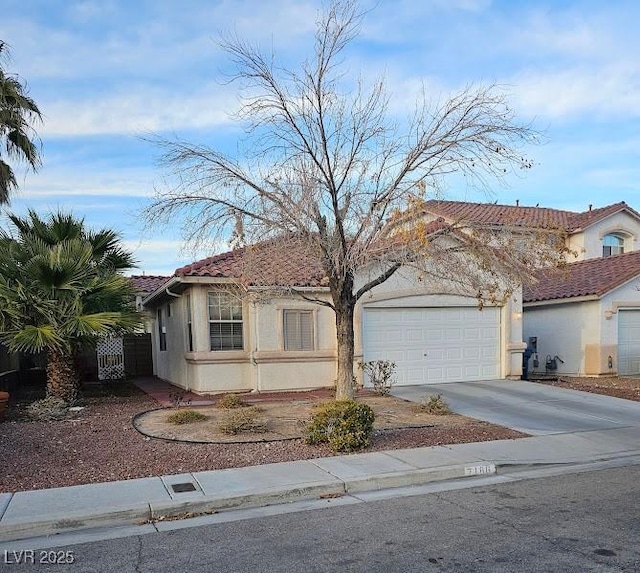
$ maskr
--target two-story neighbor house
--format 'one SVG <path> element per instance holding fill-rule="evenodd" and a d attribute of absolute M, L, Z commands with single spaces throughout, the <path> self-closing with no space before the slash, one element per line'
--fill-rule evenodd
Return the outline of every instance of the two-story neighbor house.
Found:
<path fill-rule="evenodd" d="M 537 283 L 525 287 L 523 294 L 523 330 L 525 341 L 534 338 L 536 342 L 538 369 L 545 372 L 548 359 L 554 360 L 558 373 L 589 375 L 640 373 L 640 252 L 637 247 L 640 234 L 640 214 L 623 201 L 600 208 L 577 212 L 535 207 L 433 201 L 428 203 L 430 212 L 447 220 L 494 226 L 506 225 L 513 228 L 532 229 L 551 226 L 567 232 L 566 245 L 573 252 L 567 259 L 571 262 L 561 270 L 540 272 Z"/>

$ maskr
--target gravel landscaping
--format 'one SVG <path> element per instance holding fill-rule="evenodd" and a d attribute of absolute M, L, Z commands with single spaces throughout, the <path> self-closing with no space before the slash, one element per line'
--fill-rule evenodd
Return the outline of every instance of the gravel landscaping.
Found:
<path fill-rule="evenodd" d="M 594 378 L 590 377 L 570 377 L 562 376 L 555 379 L 546 380 L 542 379 L 534 381 L 560 387 L 600 394 L 636 401 L 640 401 L 640 378 L 622 377 L 615 376 Z"/>
<path fill-rule="evenodd" d="M 323 457 L 335 455 L 327 446 L 308 446 L 300 439 L 263 443 L 209 444 L 181 443 L 146 437 L 133 428 L 132 417 L 138 413 L 159 407 L 155 400 L 128 385 L 121 396 L 102 395 L 85 398 L 82 404 L 87 407 L 66 420 L 40 422 L 25 420 L 22 414 L 27 402 L 13 404 L 7 420 L 0 424 L 0 453 L 3 459 L 0 474 L 0 492 L 11 492 L 187 472 L 219 469 Z M 365 451 L 374 451 L 516 438 L 523 437 L 521 433 L 487 423 L 456 416 L 454 422 L 436 427 L 376 431 L 372 445 Z"/>

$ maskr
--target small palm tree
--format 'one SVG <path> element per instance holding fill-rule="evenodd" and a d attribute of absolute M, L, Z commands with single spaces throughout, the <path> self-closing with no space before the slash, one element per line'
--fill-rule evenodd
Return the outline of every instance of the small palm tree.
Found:
<path fill-rule="evenodd" d="M 31 352 L 45 351 L 47 355 L 47 394 L 71 402 L 77 397 L 80 384 L 75 357 L 80 349 L 95 342 L 99 335 L 118 335 L 138 329 L 142 320 L 132 305 L 134 294 L 129 281 L 120 273 L 134 264 L 131 255 L 122 249 L 116 234 L 107 230 L 94 233 L 85 229 L 83 221 L 64 214 L 53 215 L 47 220 L 41 219 L 32 211 L 27 219 L 10 216 L 15 228 L 15 234 L 0 233 L 0 337 L 12 351 Z M 65 233 L 60 231 L 62 220 L 68 223 Z"/>
<path fill-rule="evenodd" d="M 33 123 L 42 119 L 41 113 L 34 100 L 27 95 L 27 90 L 15 74 L 9 74 L 0 66 L 0 142 L 8 157 L 24 161 L 34 170 L 40 166 L 40 155 L 39 150 L 34 141 L 36 137 L 33 127 Z M 9 202 L 11 191 L 17 188 L 17 181 L 13 170 L 0 153 L 0 204 L 5 204 Z M 7 53 L 7 44 L 0 40 L 0 64 Z"/>

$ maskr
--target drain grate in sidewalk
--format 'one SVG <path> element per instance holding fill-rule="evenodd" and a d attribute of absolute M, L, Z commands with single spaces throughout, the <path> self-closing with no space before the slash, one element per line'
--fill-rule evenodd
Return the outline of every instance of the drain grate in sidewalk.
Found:
<path fill-rule="evenodd" d="M 174 493 L 180 493 L 191 492 L 196 491 L 196 486 L 192 483 L 187 482 L 185 483 L 181 483 L 171 484 L 171 488 L 173 489 Z"/>

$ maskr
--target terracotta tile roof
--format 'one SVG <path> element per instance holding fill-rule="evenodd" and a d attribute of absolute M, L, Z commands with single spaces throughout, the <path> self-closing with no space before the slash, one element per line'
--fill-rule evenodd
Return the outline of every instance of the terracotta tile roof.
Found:
<path fill-rule="evenodd" d="M 640 214 L 623 201 L 600 208 L 587 211 L 573 215 L 570 222 L 571 226 L 568 230 L 572 231 L 574 230 L 583 229 L 596 222 L 606 217 L 621 211 L 626 210 L 640 219 Z"/>
<path fill-rule="evenodd" d="M 141 293 L 152 293 L 171 278 L 170 276 L 148 275 L 131 275 L 129 278 L 136 292 Z"/>
<path fill-rule="evenodd" d="M 291 240 L 286 243 L 284 247 L 280 244 L 276 246 L 274 241 L 269 241 L 231 251 L 201 260 L 176 270 L 175 275 L 180 277 L 195 276 L 218 278 L 234 278 L 245 284 L 255 286 L 294 286 L 298 287 L 327 286 L 328 282 L 319 262 L 319 257 L 313 255 L 298 242 Z"/>
<path fill-rule="evenodd" d="M 451 222 L 465 222 L 483 225 L 506 225 L 522 227 L 566 229 L 570 233 L 582 229 L 606 217 L 623 210 L 627 210 L 640 219 L 640 214 L 635 211 L 624 202 L 617 203 L 600 208 L 579 213 L 551 208 L 451 201 L 444 201 L 433 200 L 425 202 L 425 211 L 444 218 Z"/>
<path fill-rule="evenodd" d="M 640 276 L 640 250 L 608 257 L 590 259 L 569 264 L 561 269 L 548 270 L 539 272 L 537 276 L 538 280 L 536 284 L 525 286 L 523 294 L 523 302 L 532 302 L 588 296 L 601 296 L 632 279 Z"/>

